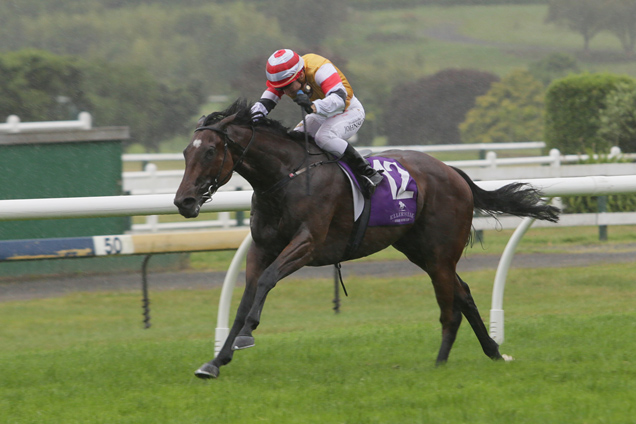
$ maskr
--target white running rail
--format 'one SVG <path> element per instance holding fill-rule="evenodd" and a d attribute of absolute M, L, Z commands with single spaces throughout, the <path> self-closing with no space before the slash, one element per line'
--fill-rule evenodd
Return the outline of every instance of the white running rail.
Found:
<path fill-rule="evenodd" d="M 90 113 L 86 112 L 80 112 L 77 120 L 73 121 L 55 121 L 33 122 L 22 122 L 18 116 L 14 115 L 10 115 L 7 119 L 6 123 L 0 123 L 0 133 L 42 132 L 68 130 L 90 130 L 92 127 L 92 117 Z"/>

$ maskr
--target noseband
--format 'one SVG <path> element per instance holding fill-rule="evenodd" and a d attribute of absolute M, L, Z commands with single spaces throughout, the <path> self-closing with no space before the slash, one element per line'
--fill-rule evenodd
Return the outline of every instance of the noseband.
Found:
<path fill-rule="evenodd" d="M 226 183 L 227 183 L 238 166 L 240 166 L 250 146 L 255 138 L 255 131 L 254 126 L 251 125 L 252 135 L 250 140 L 245 148 L 233 140 L 232 140 L 227 131 L 211 126 L 203 126 L 199 127 L 194 130 L 195 133 L 206 130 L 210 130 L 222 136 L 224 141 L 224 154 L 221 166 L 214 180 L 203 195 L 204 203 L 211 201 L 212 197 L 219 188 Z M 241 154 L 227 175 L 221 178 L 221 174 L 228 155 L 229 143 L 237 147 L 241 150 Z"/>

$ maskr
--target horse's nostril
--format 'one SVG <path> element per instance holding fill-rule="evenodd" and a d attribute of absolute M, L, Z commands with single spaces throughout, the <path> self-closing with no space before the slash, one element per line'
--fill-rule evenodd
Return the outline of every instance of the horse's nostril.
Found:
<path fill-rule="evenodd" d="M 190 208 L 196 205 L 196 199 L 193 197 L 187 197 L 183 199 L 175 199 L 174 202 L 177 207 L 182 208 Z"/>

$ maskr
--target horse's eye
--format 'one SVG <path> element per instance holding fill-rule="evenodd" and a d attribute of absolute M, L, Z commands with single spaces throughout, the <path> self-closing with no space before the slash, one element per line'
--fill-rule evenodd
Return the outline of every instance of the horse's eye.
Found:
<path fill-rule="evenodd" d="M 210 147 L 206 152 L 205 154 L 205 158 L 209 160 L 214 158 L 216 155 L 216 150 L 214 147 Z"/>

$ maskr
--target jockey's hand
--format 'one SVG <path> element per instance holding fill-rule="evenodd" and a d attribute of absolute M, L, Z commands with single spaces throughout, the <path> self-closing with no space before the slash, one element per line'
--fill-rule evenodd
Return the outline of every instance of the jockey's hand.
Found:
<path fill-rule="evenodd" d="M 301 90 L 299 90 L 296 94 L 294 101 L 296 103 L 300 106 L 305 110 L 305 112 L 309 114 L 314 113 L 314 111 L 312 107 L 313 103 L 310 99 L 308 95 Z"/>
<path fill-rule="evenodd" d="M 267 116 L 268 112 L 267 108 L 261 103 L 259 102 L 255 102 L 251 109 L 252 118 L 254 122 L 258 121 L 259 119 Z"/>

